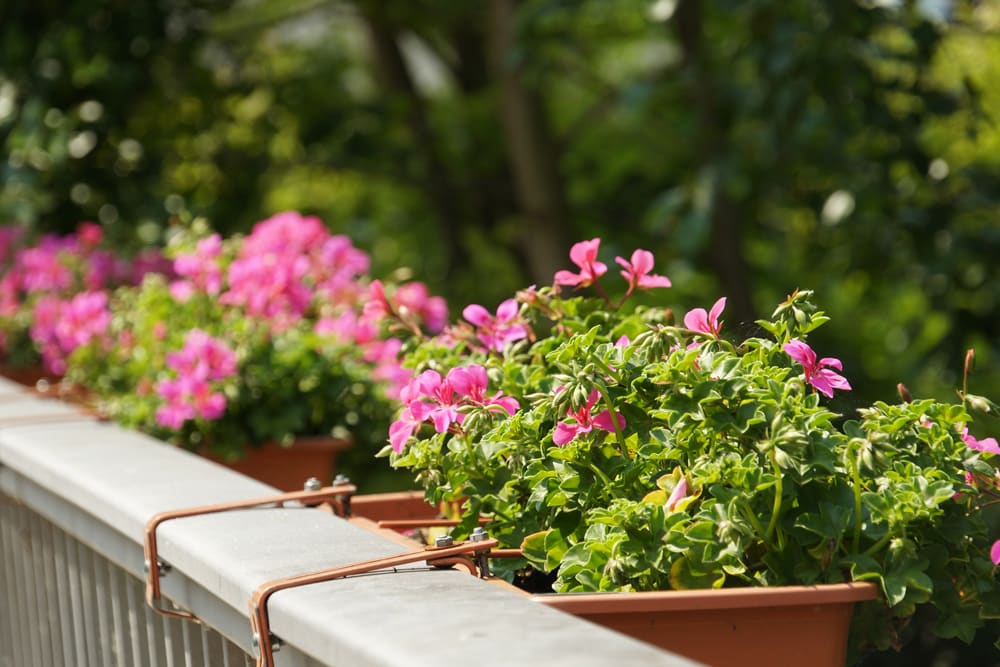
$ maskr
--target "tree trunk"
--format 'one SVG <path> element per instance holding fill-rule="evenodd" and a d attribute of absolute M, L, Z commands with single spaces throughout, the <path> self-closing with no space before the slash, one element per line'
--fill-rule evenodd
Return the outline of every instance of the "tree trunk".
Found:
<path fill-rule="evenodd" d="M 529 268 L 532 281 L 538 284 L 550 283 L 555 270 L 565 266 L 570 243 L 566 220 L 566 208 L 557 152 L 546 118 L 542 101 L 538 93 L 525 85 L 518 66 L 510 61 L 516 39 L 515 28 L 516 0 L 492 0 L 490 7 L 491 30 L 490 41 L 491 58 L 500 94 L 500 119 L 507 143 L 514 180 L 515 191 L 525 222 L 518 236 L 518 248 Z"/>
<path fill-rule="evenodd" d="M 719 174 L 713 193 L 710 222 L 711 226 L 707 258 L 727 297 L 727 308 L 730 320 L 739 323 L 753 322 L 756 318 L 752 295 L 752 276 L 744 254 L 743 231 L 743 216 L 752 213 L 731 198 L 727 191 L 724 174 Z M 700 0 L 679 0 L 674 16 L 673 23 L 682 48 L 685 68 L 691 87 L 690 95 L 700 117 L 698 151 L 703 160 L 702 166 L 717 164 L 725 154 L 727 129 L 720 110 L 712 72 L 703 49 L 703 27 L 702 4 Z"/>

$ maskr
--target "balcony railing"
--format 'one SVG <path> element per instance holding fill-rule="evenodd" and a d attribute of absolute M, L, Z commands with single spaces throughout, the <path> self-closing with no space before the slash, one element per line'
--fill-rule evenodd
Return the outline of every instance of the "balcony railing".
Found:
<path fill-rule="evenodd" d="M 406 548 L 320 510 L 298 507 L 250 509 L 169 521 L 157 530 L 160 557 L 170 568 L 162 578 L 163 595 L 173 604 L 198 616 L 199 623 L 163 617 L 145 605 L 142 541 L 147 520 L 163 511 L 272 495 L 275 490 L 164 443 L 81 415 L 65 404 L 32 396 L 10 382 L 0 383 L 0 667 L 181 667 L 255 665 L 248 603 L 258 585 L 278 578 L 404 552 Z M 387 573 L 358 576 L 281 591 L 272 596 L 268 606 L 271 628 L 282 644 L 274 663 L 282 667 L 351 666 L 534 665 L 582 667 L 613 664 L 688 667 L 694 663 L 554 610 L 459 571 L 408 565 Z"/>

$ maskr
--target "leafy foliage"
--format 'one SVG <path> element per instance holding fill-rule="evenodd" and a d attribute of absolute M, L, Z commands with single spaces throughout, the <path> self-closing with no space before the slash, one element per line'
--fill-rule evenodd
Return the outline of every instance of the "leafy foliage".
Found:
<path fill-rule="evenodd" d="M 446 380 L 473 362 L 487 369 L 498 400 L 518 399 L 518 411 L 455 402 L 458 412 L 446 428 L 419 424 L 411 438 L 383 451 L 397 467 L 412 469 L 432 501 L 465 499 L 463 527 L 467 530 L 489 516 L 491 532 L 509 546 L 521 546 L 529 566 L 556 574 L 555 590 L 565 592 L 706 588 L 875 581 L 882 591 L 881 609 L 854 636 L 857 649 L 885 648 L 898 643 L 898 631 L 922 604 L 939 611 L 937 630 L 944 636 L 972 637 L 1000 600 L 989 548 L 998 536 L 990 527 L 987 508 L 998 499 L 997 441 L 970 437 L 969 395 L 959 404 L 923 399 L 892 405 L 877 401 L 848 418 L 830 411 L 820 393 L 822 385 L 790 355 L 789 341 L 800 341 L 828 320 L 804 290 L 793 293 L 759 327 L 763 335 L 736 340 L 690 327 L 697 319 L 686 315 L 684 327 L 674 325 L 666 311 L 655 307 L 626 307 L 607 298 L 563 297 L 558 287 L 520 292 L 521 315 L 535 335 L 491 353 L 478 344 L 474 331 L 454 327 L 447 346 L 432 340 L 412 350 L 407 360 L 419 369 L 434 368 Z M 401 420 L 425 415 L 415 383 Z M 980 407 L 993 412 L 997 406 L 980 397 Z M 442 391 L 435 406 L 452 400 Z M 837 359 L 820 361 L 840 368 Z"/>

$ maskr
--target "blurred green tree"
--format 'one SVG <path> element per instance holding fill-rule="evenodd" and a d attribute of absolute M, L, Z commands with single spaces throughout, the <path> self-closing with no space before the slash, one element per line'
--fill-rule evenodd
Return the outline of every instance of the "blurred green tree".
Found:
<path fill-rule="evenodd" d="M 82 219 L 98 219 L 125 243 L 159 238 L 170 223 L 205 215 L 223 232 L 243 229 L 276 209 L 295 208 L 317 214 L 373 251 L 381 271 L 404 265 L 461 305 L 472 300 L 492 305 L 527 282 L 548 283 L 573 241 L 601 234 L 608 253 L 649 247 L 678 286 L 671 301 L 693 307 L 727 294 L 729 325 L 747 327 L 796 287 L 811 287 L 840 324 L 817 332 L 817 345 L 843 357 L 860 393 L 883 396 L 900 380 L 921 394 L 951 391 L 967 345 L 979 351 L 978 391 L 1000 388 L 997 348 L 1000 290 L 995 257 L 999 248 L 996 130 L 987 112 L 996 93 L 997 3 L 836 0 L 492 0 L 476 3 L 421 0 L 172 0 L 158 3 L 13 1 L 0 8 L 0 215 L 50 228 L 70 227 Z"/>

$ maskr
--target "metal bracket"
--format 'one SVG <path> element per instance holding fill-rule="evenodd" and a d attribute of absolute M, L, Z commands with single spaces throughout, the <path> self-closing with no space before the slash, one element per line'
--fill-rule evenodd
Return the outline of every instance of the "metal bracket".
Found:
<path fill-rule="evenodd" d="M 275 592 L 295 587 L 334 580 L 350 576 L 391 569 L 397 566 L 424 561 L 431 566 L 444 567 L 459 565 L 466 567 L 472 574 L 482 575 L 470 557 L 484 555 L 499 544 L 496 539 L 489 538 L 476 541 L 465 542 L 443 547 L 427 547 L 422 550 L 360 562 L 324 570 L 274 580 L 258 586 L 250 602 L 250 618 L 253 641 L 256 651 L 256 667 L 274 667 L 274 655 L 277 639 L 270 631 L 267 602 Z"/>
<path fill-rule="evenodd" d="M 160 606 L 161 597 L 160 578 L 169 567 L 158 558 L 156 531 L 159 525 L 169 520 L 230 511 L 271 506 L 276 507 L 283 507 L 286 502 L 298 502 L 307 507 L 324 504 L 334 512 L 340 514 L 344 511 L 344 502 L 358 490 L 353 484 L 340 484 L 315 490 L 292 492 L 279 495 L 255 499 L 237 501 L 164 512 L 154 515 L 146 524 L 144 540 L 144 553 L 146 576 L 146 602 L 154 610 L 163 615 L 199 622 L 198 618 L 187 611 L 166 609 Z"/>

